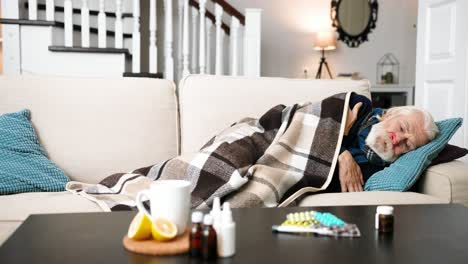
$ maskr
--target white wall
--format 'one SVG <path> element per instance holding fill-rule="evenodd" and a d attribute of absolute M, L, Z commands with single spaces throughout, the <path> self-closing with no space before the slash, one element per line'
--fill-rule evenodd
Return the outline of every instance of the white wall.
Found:
<path fill-rule="evenodd" d="M 331 27 L 330 12 L 330 0 L 228 0 L 232 5 L 243 12 L 245 8 L 263 8 L 262 33 L 262 76 L 277 76 L 297 78 L 304 78 L 303 69 L 308 68 L 309 78 L 314 78 L 320 58 L 319 52 L 313 50 L 313 37 L 312 32 L 325 29 Z M 334 75 L 340 72 L 359 72 L 374 83 L 376 78 L 376 63 L 386 52 L 393 52 L 400 62 L 400 83 L 414 84 L 415 76 L 416 42 L 416 30 L 414 26 L 417 21 L 417 0 L 378 0 L 379 10 L 376 29 L 369 36 L 369 41 L 362 44 L 357 48 L 349 48 L 340 41 L 336 50 L 326 55 Z"/>

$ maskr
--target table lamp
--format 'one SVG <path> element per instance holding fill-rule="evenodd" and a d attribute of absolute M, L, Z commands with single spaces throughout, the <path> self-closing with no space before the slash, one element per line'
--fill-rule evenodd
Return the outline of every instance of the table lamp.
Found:
<path fill-rule="evenodd" d="M 319 66 L 316 76 L 316 79 L 320 79 L 322 75 L 322 70 L 324 64 L 331 79 L 333 79 L 332 75 L 325 57 L 325 51 L 335 50 L 336 48 L 336 41 L 335 32 L 333 31 L 321 31 L 315 33 L 315 37 L 314 50 L 322 51 L 322 55 Z"/>

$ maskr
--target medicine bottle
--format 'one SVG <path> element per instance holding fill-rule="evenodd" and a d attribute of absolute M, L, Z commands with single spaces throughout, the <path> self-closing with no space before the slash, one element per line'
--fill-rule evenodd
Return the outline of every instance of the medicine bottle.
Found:
<path fill-rule="evenodd" d="M 394 216 L 393 211 L 394 213 L 394 208 L 391 206 L 379 206 L 378 205 L 377 210 L 375 217 L 375 228 L 380 232 L 386 233 L 391 232 L 393 232 L 394 220 Z"/>
<path fill-rule="evenodd" d="M 202 256 L 202 238 L 203 226 L 202 228 L 203 213 L 199 212 L 193 212 L 191 217 L 192 223 L 191 231 L 190 232 L 190 252 L 189 252 L 191 257 L 197 257 L 197 258 Z"/>
<path fill-rule="evenodd" d="M 204 224 L 202 235 L 202 255 L 203 259 L 207 260 L 214 259 L 217 257 L 217 234 L 214 228 L 213 227 L 213 217 L 208 214 L 204 216 L 203 224 Z"/>

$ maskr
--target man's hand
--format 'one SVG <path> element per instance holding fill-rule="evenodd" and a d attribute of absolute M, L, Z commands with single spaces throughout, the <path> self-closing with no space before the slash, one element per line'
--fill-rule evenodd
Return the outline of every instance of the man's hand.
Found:
<path fill-rule="evenodd" d="M 364 183 L 362 173 L 360 168 L 352 156 L 350 152 L 346 150 L 341 154 L 338 159 L 339 165 L 339 178 L 341 186 L 341 192 L 359 192 L 363 191 L 363 187 Z"/>
<path fill-rule="evenodd" d="M 346 123 L 344 135 L 346 136 L 348 135 L 350 130 L 357 119 L 359 110 L 362 106 L 363 104 L 362 102 L 358 102 L 353 108 L 354 109 L 348 108 Z"/>

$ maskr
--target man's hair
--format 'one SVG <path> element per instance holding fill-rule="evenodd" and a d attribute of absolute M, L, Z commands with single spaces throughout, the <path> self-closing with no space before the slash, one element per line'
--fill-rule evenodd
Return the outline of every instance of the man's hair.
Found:
<path fill-rule="evenodd" d="M 401 115 L 409 115 L 415 113 L 421 113 L 423 117 L 424 123 L 424 129 L 430 141 L 434 139 L 439 132 L 439 130 L 433 119 L 432 115 L 426 110 L 425 109 L 414 106 L 401 106 L 399 107 L 393 107 L 388 110 L 386 114 L 389 117 Z"/>

